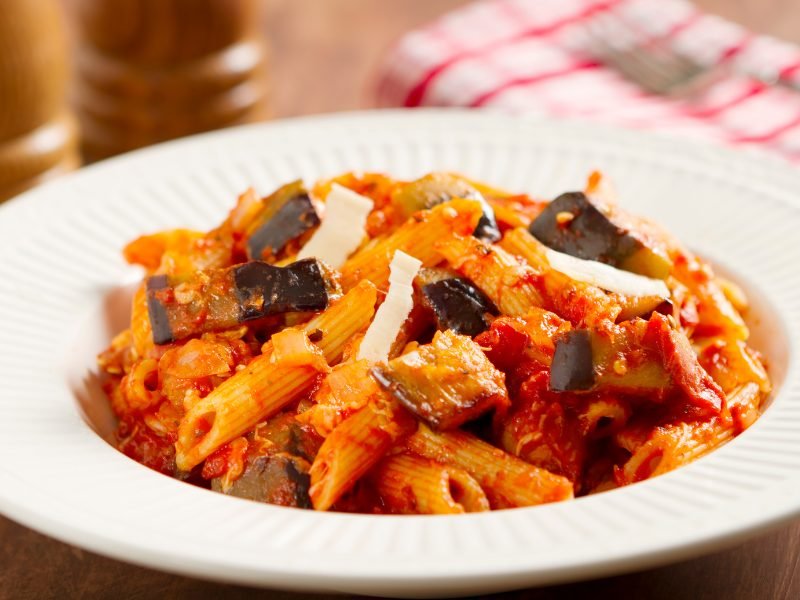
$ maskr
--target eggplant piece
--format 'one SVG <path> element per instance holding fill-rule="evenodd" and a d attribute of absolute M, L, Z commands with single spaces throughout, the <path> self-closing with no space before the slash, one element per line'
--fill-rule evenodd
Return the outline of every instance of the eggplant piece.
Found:
<path fill-rule="evenodd" d="M 311 425 L 302 424 L 297 421 L 295 414 L 288 412 L 277 415 L 266 422 L 257 426 L 253 433 L 253 437 L 270 441 L 270 452 L 287 453 L 312 463 L 324 440 Z"/>
<path fill-rule="evenodd" d="M 174 341 L 169 313 L 164 303 L 159 300 L 160 295 L 168 293 L 170 287 L 167 275 L 157 275 L 149 277 L 146 281 L 146 300 L 154 344 L 164 344 Z"/>
<path fill-rule="evenodd" d="M 302 458 L 286 454 L 275 454 L 271 455 L 249 456 L 244 471 L 225 491 L 220 477 L 212 480 L 212 489 L 233 496 L 271 504 L 301 508 L 312 508 L 309 495 L 310 481 L 310 463 Z"/>
<path fill-rule="evenodd" d="M 598 388 L 633 395 L 646 396 L 650 401 L 661 402 L 669 397 L 680 401 L 676 408 L 682 415 L 703 418 L 719 414 L 725 404 L 725 397 L 721 388 L 702 367 L 687 335 L 670 325 L 670 319 L 655 311 L 649 320 L 636 319 L 602 330 L 574 330 L 557 339 L 550 377 L 550 389 L 554 391 L 590 391 Z"/>
<path fill-rule="evenodd" d="M 403 186 L 392 196 L 392 205 L 405 217 L 409 217 L 417 211 L 429 209 L 437 205 L 456 198 L 475 200 L 481 203 L 483 209 L 483 213 L 477 224 L 473 234 L 477 238 L 492 242 L 498 241 L 501 237 L 493 209 L 479 191 L 465 180 L 453 175 L 445 173 L 432 173 Z"/>
<path fill-rule="evenodd" d="M 300 180 L 281 187 L 265 200 L 265 208 L 248 229 L 246 244 L 247 257 L 251 260 L 271 260 L 278 256 L 289 242 L 297 238 L 310 229 L 320 224 L 320 218 L 308 193 Z"/>
<path fill-rule="evenodd" d="M 592 389 L 595 384 L 594 362 L 592 352 L 591 333 L 587 330 L 572 330 L 565 333 L 556 340 L 550 375 L 550 390 L 555 391 L 586 391 Z"/>
<path fill-rule="evenodd" d="M 245 457 L 245 467 L 241 475 L 226 487 L 222 475 L 211 480 L 212 489 L 234 496 L 272 504 L 305 508 L 311 508 L 309 493 L 310 481 L 309 470 L 323 440 L 310 426 L 299 423 L 293 413 L 288 412 L 279 414 L 265 422 L 258 425 L 248 437 L 248 451 Z"/>
<path fill-rule="evenodd" d="M 635 319 L 604 330 L 573 330 L 557 338 L 551 370 L 550 389 L 554 391 L 590 391 L 600 388 L 635 395 L 647 395 L 654 399 L 658 399 L 671 389 L 673 382 L 665 364 L 671 359 L 658 350 L 648 338 L 649 322 L 641 319 Z"/>
<path fill-rule="evenodd" d="M 603 388 L 636 395 L 646 395 L 654 399 L 661 397 L 674 385 L 666 366 L 670 357 L 665 355 L 656 348 L 648 338 L 649 321 L 634 319 L 604 330 L 594 330 L 591 336 L 594 367 L 597 386 Z M 659 313 L 653 313 L 652 318 Z"/>
<path fill-rule="evenodd" d="M 670 274 L 671 264 L 667 257 L 649 247 L 631 231 L 614 223 L 610 215 L 597 206 L 582 192 L 569 192 L 561 195 L 549 203 L 529 227 L 530 234 L 552 249 L 578 258 L 597 261 L 653 278 L 662 279 Z"/>
<path fill-rule="evenodd" d="M 432 312 L 438 330 L 450 329 L 456 333 L 473 337 L 485 331 L 491 323 L 489 316 L 499 314 L 497 309 L 488 297 L 469 280 L 444 269 L 422 269 L 416 280 L 421 283 L 420 290 L 422 304 Z"/>
<path fill-rule="evenodd" d="M 305 259 L 281 268 L 261 261 L 254 261 L 224 269 L 204 271 L 184 278 L 161 275 L 150 277 L 147 281 L 146 290 L 148 309 L 155 344 L 164 344 L 200 333 L 227 329 L 243 323 L 273 315 L 297 311 L 318 311 L 327 308 L 331 296 L 338 291 L 325 265 L 315 259 Z"/>
<path fill-rule="evenodd" d="M 493 366 L 476 342 L 470 338 L 447 330 L 436 334 L 430 344 L 426 344 L 391 361 L 387 364 L 373 367 L 369 372 L 380 386 L 409 410 L 437 430 L 453 429 L 499 405 L 505 407 L 509 402 L 503 374 Z"/>
<path fill-rule="evenodd" d="M 318 311 L 327 308 L 329 285 L 325 277 L 326 269 L 318 260 L 312 258 L 300 260 L 285 267 L 277 267 L 261 261 L 253 261 L 233 268 L 234 290 L 240 309 L 240 322 L 244 322 L 265 317 L 265 316 L 293 311 Z"/>

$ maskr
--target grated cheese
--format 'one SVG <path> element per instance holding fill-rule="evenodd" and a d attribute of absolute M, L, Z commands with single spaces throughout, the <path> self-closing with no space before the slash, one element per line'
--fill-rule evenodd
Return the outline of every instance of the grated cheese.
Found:
<path fill-rule="evenodd" d="M 551 267 L 575 280 L 591 284 L 610 292 L 614 292 L 630 296 L 657 296 L 667 299 L 670 295 L 669 289 L 662 280 L 650 278 L 630 272 L 621 270 L 609 265 L 595 261 L 577 258 L 548 248 L 546 254 Z"/>
<path fill-rule="evenodd" d="M 389 352 L 402 326 L 413 308 L 413 281 L 422 264 L 419 260 L 401 251 L 396 250 L 390 265 L 389 287 L 385 300 L 378 309 L 360 345 L 358 359 L 364 359 L 375 362 L 388 360 Z"/>
<path fill-rule="evenodd" d="M 361 243 L 366 234 L 365 227 L 367 218 L 373 207 L 373 201 L 334 182 L 326 199 L 325 206 L 325 213 L 320 226 L 296 256 L 298 260 L 311 257 L 318 258 L 334 268 L 340 268 Z"/>

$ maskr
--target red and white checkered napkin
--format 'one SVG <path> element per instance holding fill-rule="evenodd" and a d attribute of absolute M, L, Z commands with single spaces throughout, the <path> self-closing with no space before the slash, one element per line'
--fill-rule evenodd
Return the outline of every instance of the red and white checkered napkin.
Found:
<path fill-rule="evenodd" d="M 515 111 L 533 111 L 550 115 L 592 118 L 639 128 L 685 133 L 774 150 L 800 163 L 800 92 L 764 81 L 795 83 L 800 89 L 800 48 L 769 37 L 755 35 L 727 21 L 699 11 L 685 0 L 482 0 L 447 15 L 428 26 L 404 36 L 389 55 L 380 78 L 377 93 L 380 106 L 446 106 L 489 107 Z M 626 35 L 634 32 L 639 39 L 667 39 L 675 49 L 708 65 L 726 65 L 725 75 L 698 97 L 687 100 L 668 99 L 646 93 L 613 70 L 594 61 L 586 50 L 591 42 L 586 26 L 592 18 L 625 25 Z"/>

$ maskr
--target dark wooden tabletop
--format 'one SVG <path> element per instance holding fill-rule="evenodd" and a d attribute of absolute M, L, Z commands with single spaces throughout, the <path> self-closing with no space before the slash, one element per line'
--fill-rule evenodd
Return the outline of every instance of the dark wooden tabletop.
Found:
<path fill-rule="evenodd" d="M 265 28 L 272 46 L 272 115 L 280 117 L 369 107 L 369 84 L 383 52 L 401 33 L 463 3 L 467 0 L 407 0 L 393 2 L 370 0 L 269 0 Z M 159 598 L 171 599 L 254 598 L 294 599 L 306 596 L 205 582 L 128 565 L 68 546 L 0 517 L 0 600 L 15 598 Z M 686 598 L 717 598 L 754 600 L 800 598 L 800 523 L 794 523 L 720 553 L 638 573 L 567 585 L 502 594 L 498 598 L 524 598 L 534 600 L 568 597 L 681 599 Z M 796 0 L 696 0 L 699 5 L 758 30 L 800 43 L 800 3 Z"/>

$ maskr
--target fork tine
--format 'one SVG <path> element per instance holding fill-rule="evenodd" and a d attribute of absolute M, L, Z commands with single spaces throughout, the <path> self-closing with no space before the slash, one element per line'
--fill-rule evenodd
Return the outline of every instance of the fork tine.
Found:
<path fill-rule="evenodd" d="M 588 27 L 590 35 L 593 39 L 591 51 L 596 57 L 613 67 L 625 77 L 631 80 L 649 91 L 660 93 L 671 83 L 672 76 L 652 61 L 645 62 L 635 46 L 629 42 L 626 44 L 617 36 L 617 32 L 610 29 L 607 22 L 594 22 Z"/>
<path fill-rule="evenodd" d="M 607 13 L 591 21 L 586 28 L 590 41 L 590 52 L 599 59 L 613 67 L 624 76 L 648 91 L 662 95 L 666 95 L 676 90 L 685 88 L 687 84 L 701 75 L 707 70 L 702 65 L 688 57 L 676 52 L 661 39 L 644 40 L 620 18 Z"/>

